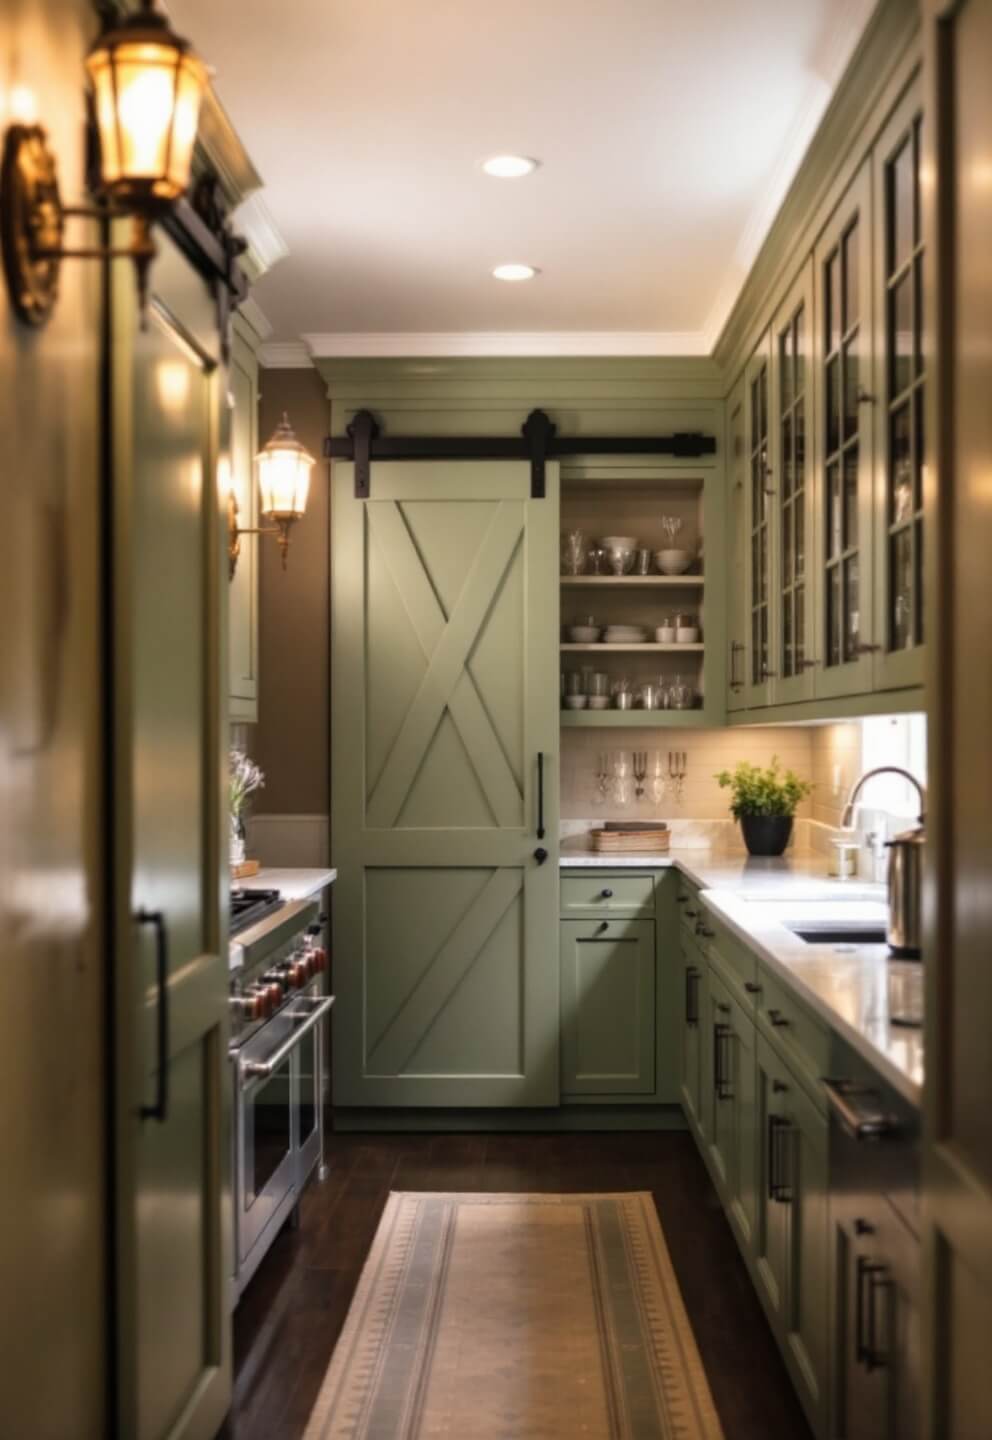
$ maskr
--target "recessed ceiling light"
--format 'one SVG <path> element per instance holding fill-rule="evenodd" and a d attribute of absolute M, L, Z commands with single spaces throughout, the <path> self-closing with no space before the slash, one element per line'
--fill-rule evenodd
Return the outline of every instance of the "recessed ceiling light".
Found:
<path fill-rule="evenodd" d="M 489 158 L 483 162 L 482 168 L 486 174 L 496 178 L 521 178 L 533 172 L 537 167 L 539 162 L 534 159 L 524 156 L 509 154 L 501 154 Z"/>
<path fill-rule="evenodd" d="M 536 268 L 522 263 L 506 263 L 496 266 L 492 271 L 493 277 L 499 280 L 510 282 L 517 282 L 529 280 L 535 277 L 538 272 Z"/>

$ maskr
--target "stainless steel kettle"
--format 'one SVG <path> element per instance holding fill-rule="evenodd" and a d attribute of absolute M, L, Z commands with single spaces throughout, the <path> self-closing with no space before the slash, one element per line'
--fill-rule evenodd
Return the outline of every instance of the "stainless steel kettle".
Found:
<path fill-rule="evenodd" d="M 887 893 L 889 913 L 887 928 L 887 942 L 892 953 L 900 958 L 917 959 L 922 955 L 921 899 L 925 837 L 925 828 L 920 825 L 896 836 L 886 843 L 890 853 L 887 882 Z"/>
<path fill-rule="evenodd" d="M 893 773 L 901 775 L 915 786 L 920 798 L 920 812 L 917 826 L 894 837 L 887 845 L 891 852 L 888 870 L 888 906 L 889 912 L 886 935 L 888 945 L 894 955 L 906 959 L 919 959 L 922 953 L 921 903 L 925 833 L 926 792 L 919 781 L 904 768 L 893 766 L 879 766 L 863 774 L 852 788 L 842 818 L 842 828 L 851 828 L 857 798 L 867 782 L 880 773 Z"/>

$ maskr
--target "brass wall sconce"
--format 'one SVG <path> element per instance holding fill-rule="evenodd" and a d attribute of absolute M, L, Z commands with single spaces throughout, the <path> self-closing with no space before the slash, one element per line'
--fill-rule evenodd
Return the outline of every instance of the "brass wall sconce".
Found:
<path fill-rule="evenodd" d="M 98 203 L 92 207 L 63 205 L 59 189 L 57 163 L 42 125 L 13 123 L 5 132 L 0 170 L 0 242 L 5 277 L 14 311 L 27 325 L 42 326 L 55 308 L 61 262 L 70 258 L 106 259 L 121 255 L 133 258 L 143 310 L 149 265 L 155 253 L 150 224 L 184 194 L 189 182 L 201 100 L 207 85 L 207 69 L 149 0 L 142 0 L 141 8 L 98 36 L 85 62 L 92 85 L 100 155 Z M 131 245 L 120 249 L 98 246 L 70 249 L 63 244 L 66 220 L 75 216 L 101 222 L 130 215 L 134 226 Z"/>
<path fill-rule="evenodd" d="M 240 552 L 241 537 L 250 534 L 275 534 L 281 552 L 283 569 L 287 568 L 290 531 L 293 524 L 305 514 L 314 458 L 298 440 L 285 412 L 282 419 L 270 439 L 256 457 L 259 473 L 260 507 L 262 518 L 273 521 L 271 525 L 244 530 L 238 526 L 238 504 L 232 489 L 228 498 L 228 537 L 229 580 L 234 577 Z"/>

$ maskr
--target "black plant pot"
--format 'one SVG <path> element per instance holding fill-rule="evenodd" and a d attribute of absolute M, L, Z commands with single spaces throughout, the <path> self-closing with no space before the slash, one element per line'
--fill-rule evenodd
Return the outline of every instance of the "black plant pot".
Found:
<path fill-rule="evenodd" d="M 742 815 L 739 820 L 747 849 L 752 856 L 775 857 L 782 855 L 789 841 L 793 826 L 793 817 L 777 815 L 770 816 L 752 815 Z"/>

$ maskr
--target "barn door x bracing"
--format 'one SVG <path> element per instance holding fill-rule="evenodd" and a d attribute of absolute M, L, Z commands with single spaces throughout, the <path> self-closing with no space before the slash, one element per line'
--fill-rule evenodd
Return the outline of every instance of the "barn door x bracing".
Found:
<path fill-rule="evenodd" d="M 557 465 L 547 465 L 547 498 L 531 499 L 529 463 L 496 461 L 374 462 L 370 500 L 355 499 L 352 464 L 334 466 L 333 850 L 339 876 L 335 897 L 334 1097 L 336 1105 L 473 1106 L 556 1105 L 558 1098 L 558 963 L 557 959 L 558 743 Z"/>

